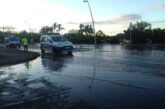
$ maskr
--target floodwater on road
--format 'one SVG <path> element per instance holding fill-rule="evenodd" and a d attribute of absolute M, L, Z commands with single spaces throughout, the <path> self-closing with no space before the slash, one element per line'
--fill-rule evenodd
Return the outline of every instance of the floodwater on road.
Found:
<path fill-rule="evenodd" d="M 60 109 L 79 109 L 77 108 L 88 109 L 92 108 L 95 109 L 161 109 L 165 109 L 165 50 L 152 48 L 145 48 L 141 47 L 135 48 L 131 48 L 120 45 L 100 45 L 95 48 L 91 45 L 77 45 L 75 51 L 71 57 L 66 54 L 52 56 L 51 53 L 41 54 L 41 56 L 36 59 L 32 61 L 27 62 L 15 65 L 0 67 L 0 108 L 17 109 Z M 34 51 L 40 52 L 39 48 L 30 49 Z"/>

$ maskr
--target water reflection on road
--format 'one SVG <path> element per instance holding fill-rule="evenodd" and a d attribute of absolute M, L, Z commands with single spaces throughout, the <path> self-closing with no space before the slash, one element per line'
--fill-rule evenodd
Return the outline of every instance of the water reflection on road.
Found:
<path fill-rule="evenodd" d="M 96 47 L 96 51 L 92 45 L 82 45 L 77 47 L 76 51 L 73 54 L 73 56 L 69 56 L 65 54 L 53 56 L 49 53 L 43 55 L 35 60 L 28 62 L 16 65 L 8 66 L 0 68 L 0 107 L 10 106 L 16 104 L 21 104 L 27 105 L 32 104 L 37 107 L 39 103 L 42 104 L 48 108 L 53 109 L 54 106 L 59 106 L 53 104 L 60 104 L 60 100 L 64 106 L 58 108 L 66 108 L 71 102 L 84 101 L 90 104 L 95 105 L 102 108 L 110 108 L 115 109 L 119 108 L 150 109 L 164 109 L 165 95 L 165 50 L 142 48 L 127 48 L 120 45 L 102 45 Z M 39 51 L 37 48 L 35 51 Z M 55 96 L 59 95 L 60 97 Z"/>

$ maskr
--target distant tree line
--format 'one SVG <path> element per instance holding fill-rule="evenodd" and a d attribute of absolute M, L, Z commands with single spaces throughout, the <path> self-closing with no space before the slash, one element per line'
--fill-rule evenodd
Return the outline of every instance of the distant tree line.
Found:
<path fill-rule="evenodd" d="M 27 36 L 29 38 L 29 42 L 33 37 L 33 41 L 35 42 L 39 42 L 40 36 L 40 34 L 38 33 L 29 33 L 25 31 L 23 31 L 18 33 L 14 32 L 16 33 L 8 31 L 6 32 L 1 32 L 0 30 L 0 43 L 3 43 L 6 36 L 7 38 L 9 35 L 13 35 L 20 38 L 21 39 L 24 37 L 22 36 Z"/>
<path fill-rule="evenodd" d="M 152 44 L 159 43 L 165 43 L 165 29 L 156 28 L 154 29 L 150 28 L 153 26 L 149 23 L 144 21 L 139 21 L 141 22 L 138 22 L 133 25 L 133 29 L 131 33 L 132 44 L 133 43 L 154 43 Z M 128 30 L 124 30 L 123 38 L 122 39 L 124 38 L 128 40 L 130 40 L 130 31 Z"/>
<path fill-rule="evenodd" d="M 133 29 L 131 32 L 131 39 L 133 44 L 140 43 L 154 43 L 152 44 L 159 43 L 165 43 L 165 29 L 162 29 L 158 28 L 152 29 L 152 25 L 150 23 L 143 21 L 139 21 L 141 22 L 135 22 L 137 23 L 133 24 Z M 94 36 L 93 29 L 91 25 L 88 25 L 80 24 L 78 30 L 70 30 L 68 33 L 64 34 L 64 36 L 74 43 L 80 43 L 80 44 L 84 43 L 89 44 L 93 44 L 94 42 Z M 29 33 L 25 31 L 19 32 L 20 33 L 15 33 L 8 31 L 0 31 L 0 42 L 3 42 L 4 38 L 10 34 L 16 35 L 17 36 L 21 38 L 24 36 L 30 37 L 29 38 L 29 40 L 33 38 L 34 43 L 35 42 L 39 42 L 39 41 L 41 34 L 45 34 L 53 32 L 57 33 L 61 33 L 64 28 L 62 25 L 55 22 L 50 26 L 44 26 L 40 29 L 39 33 Z M 104 34 L 102 30 L 98 30 L 96 33 L 96 36 L 97 44 L 104 43 L 111 43 L 116 44 L 124 41 L 125 40 L 130 40 L 130 32 L 127 28 L 127 30 L 124 30 L 124 33 L 120 33 L 114 36 L 109 36 L 105 34 Z"/>
<path fill-rule="evenodd" d="M 65 37 L 72 41 L 74 43 L 78 43 L 93 44 L 94 42 L 94 34 L 93 29 L 91 25 L 87 25 L 81 24 L 80 23 L 79 28 L 78 30 L 70 30 L 66 35 L 65 33 Z M 110 37 L 110 36 L 104 34 L 102 30 L 98 30 L 96 33 L 96 40 L 97 44 L 104 43 L 120 43 L 120 39 L 117 35 L 117 37 L 113 36 Z"/>
<path fill-rule="evenodd" d="M 54 22 L 52 26 L 44 26 L 41 28 L 39 33 L 42 34 L 46 34 L 50 32 L 60 33 L 62 33 L 60 32 L 66 28 L 62 27 L 62 25 L 55 22 Z"/>
<path fill-rule="evenodd" d="M 43 34 L 47 34 L 53 32 L 57 33 L 61 33 L 62 29 L 63 31 L 64 29 L 61 24 L 59 24 L 55 22 L 50 26 L 44 26 L 40 29 L 39 33 L 37 33 L 31 32 L 31 33 L 24 31 L 22 31 L 18 33 L 9 31 L 9 29 L 6 31 L 3 30 L 6 28 L 2 28 L 3 31 L 0 31 L 0 43 L 3 43 L 4 42 L 4 38 L 10 35 L 13 35 L 19 37 L 21 40 L 23 36 L 27 36 L 29 38 L 29 42 L 32 38 L 33 40 L 33 42 L 37 42 L 38 44 L 41 35 Z"/>

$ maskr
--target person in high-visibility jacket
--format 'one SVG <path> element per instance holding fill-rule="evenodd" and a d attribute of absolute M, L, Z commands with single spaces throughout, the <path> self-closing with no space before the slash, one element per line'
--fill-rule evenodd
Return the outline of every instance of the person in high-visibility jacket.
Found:
<path fill-rule="evenodd" d="M 22 40 L 23 48 L 24 46 L 24 51 L 28 51 L 28 41 L 27 37 L 24 37 Z"/>

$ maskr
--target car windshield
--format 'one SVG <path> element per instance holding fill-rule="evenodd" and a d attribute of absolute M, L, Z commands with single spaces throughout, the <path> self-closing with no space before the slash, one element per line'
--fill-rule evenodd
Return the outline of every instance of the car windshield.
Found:
<path fill-rule="evenodd" d="M 19 38 L 15 37 L 12 37 L 8 39 L 11 41 L 20 41 Z"/>
<path fill-rule="evenodd" d="M 51 37 L 53 41 L 58 42 L 63 42 L 67 41 L 66 38 L 65 38 L 62 36 L 53 36 Z"/>

